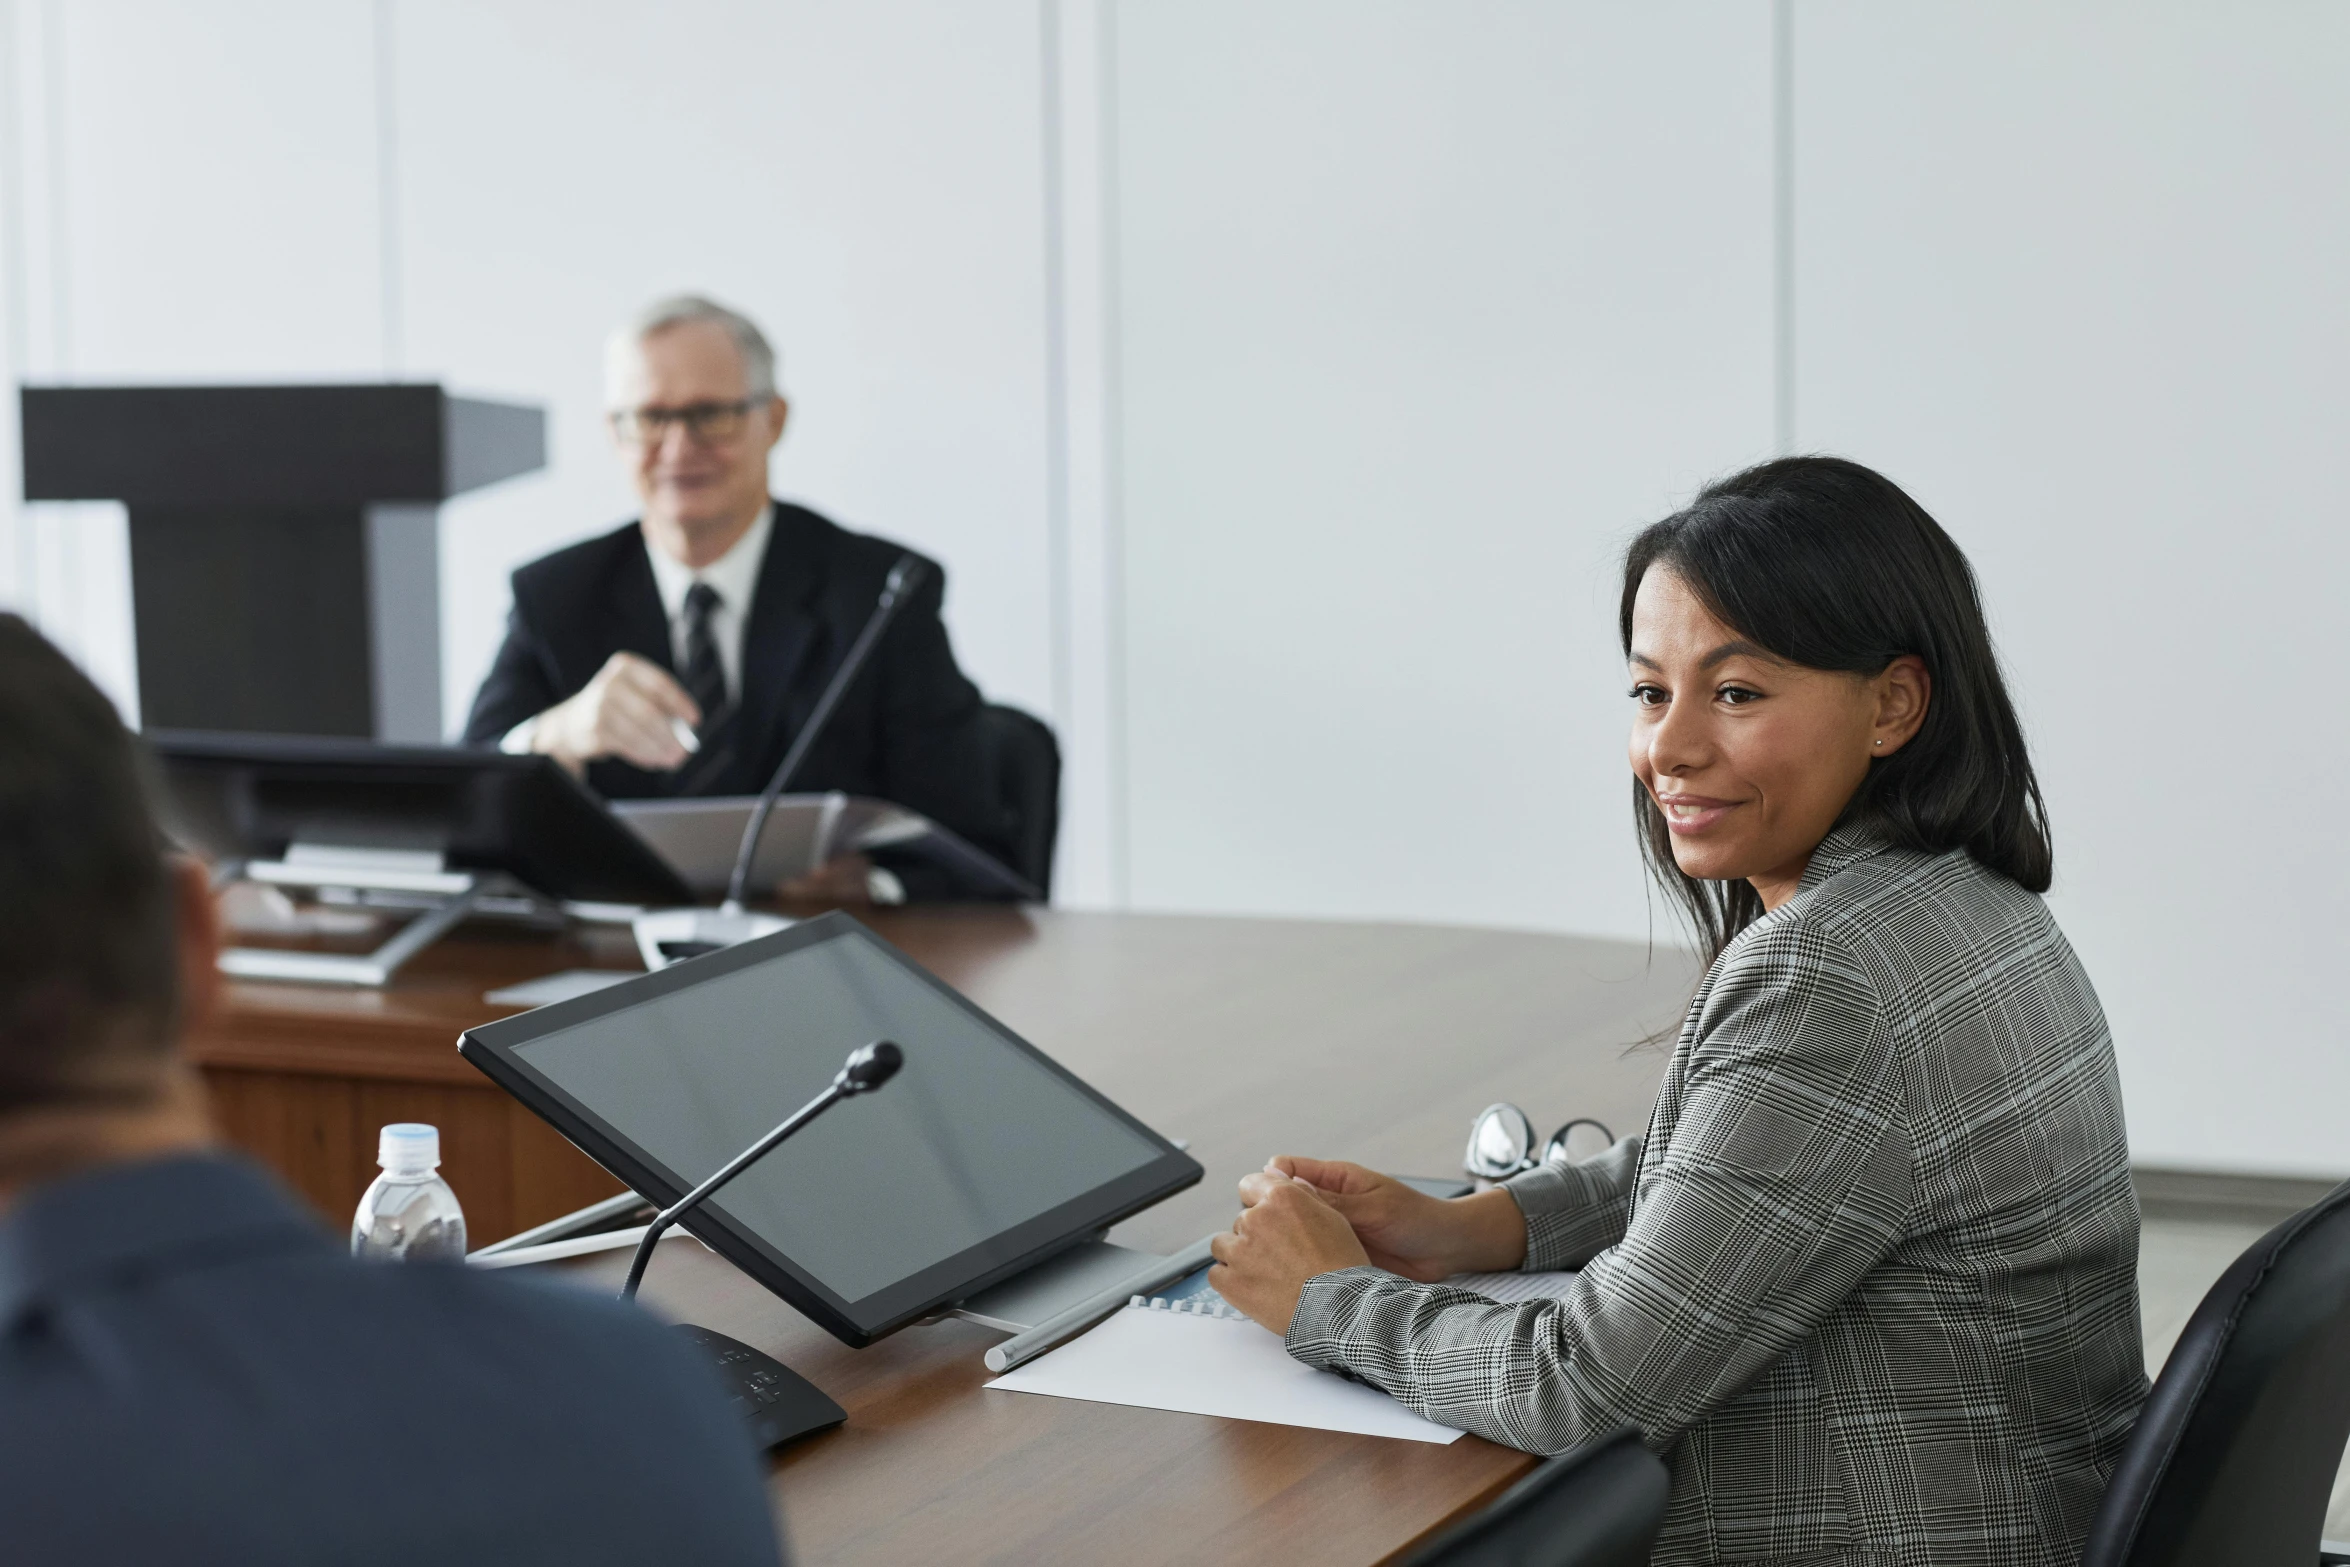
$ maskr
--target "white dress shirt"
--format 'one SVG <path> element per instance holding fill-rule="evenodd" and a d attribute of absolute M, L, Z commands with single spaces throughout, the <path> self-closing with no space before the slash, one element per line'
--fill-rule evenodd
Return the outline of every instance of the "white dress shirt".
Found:
<path fill-rule="evenodd" d="M 710 614 L 710 628 L 724 675 L 730 700 L 740 700 L 744 629 L 773 526 L 773 508 L 770 504 L 722 556 L 699 570 L 687 567 L 645 540 L 645 550 L 670 628 L 673 669 L 685 670 L 689 627 L 686 599 L 695 583 L 707 583 L 719 597 Z"/>
<path fill-rule="evenodd" d="M 773 505 L 767 506 L 745 532 L 721 557 L 697 571 L 670 557 L 645 537 L 644 547 L 671 634 L 672 670 L 683 671 L 687 661 L 688 620 L 685 600 L 695 582 L 707 582 L 720 598 L 710 615 L 710 626 L 731 701 L 740 699 L 744 630 L 773 526 Z M 528 753 L 539 717 L 535 716 L 516 725 L 501 740 L 501 749 L 512 754 Z"/>

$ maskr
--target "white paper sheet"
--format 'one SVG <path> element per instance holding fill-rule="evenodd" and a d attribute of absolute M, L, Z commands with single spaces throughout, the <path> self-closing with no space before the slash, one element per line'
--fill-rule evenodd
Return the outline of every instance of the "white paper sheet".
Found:
<path fill-rule="evenodd" d="M 988 1388 L 1443 1444 L 1457 1440 L 1462 1433 L 1428 1421 L 1376 1389 L 1304 1365 L 1289 1356 L 1279 1338 L 1251 1321 L 1128 1307 L 1117 1312 L 1084 1335 L 987 1384 Z"/>

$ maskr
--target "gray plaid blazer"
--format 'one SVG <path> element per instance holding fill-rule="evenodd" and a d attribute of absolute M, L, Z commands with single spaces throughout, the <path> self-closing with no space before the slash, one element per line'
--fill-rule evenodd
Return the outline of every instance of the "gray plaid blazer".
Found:
<path fill-rule="evenodd" d="M 1689 1008 L 1646 1134 L 1587 1162 L 1538 1169 L 1509 1183 L 1527 1218 L 1530 1269 L 1582 1268 L 1566 1300 L 1506 1305 L 1364 1267 L 1326 1274 L 1307 1284 L 1287 1340 L 1296 1358 L 1374 1383 L 1434 1419 L 1536 1453 L 1567 1450 L 1628 1421 L 1673 1465 L 1672 1500 L 1654 1562 L 1929 1567 L 2056 1567 L 2077 1562 L 2092 1515 L 2146 1393 L 2135 1272 L 2139 1228 L 2109 1031 L 2088 979 L 2042 902 L 1958 852 L 1927 858 L 1844 831 L 1822 843 L 1795 897 L 1742 934 L 1710 969 Z"/>

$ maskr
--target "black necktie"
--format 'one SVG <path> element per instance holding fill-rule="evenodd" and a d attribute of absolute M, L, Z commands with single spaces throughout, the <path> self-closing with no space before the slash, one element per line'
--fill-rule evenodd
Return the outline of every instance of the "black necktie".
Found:
<path fill-rule="evenodd" d="M 721 717 L 727 704 L 727 682 L 712 630 L 711 619 L 721 602 L 719 594 L 706 583 L 698 582 L 691 585 L 685 600 L 687 622 L 685 666 L 683 672 L 683 686 L 699 707 L 705 732 Z"/>

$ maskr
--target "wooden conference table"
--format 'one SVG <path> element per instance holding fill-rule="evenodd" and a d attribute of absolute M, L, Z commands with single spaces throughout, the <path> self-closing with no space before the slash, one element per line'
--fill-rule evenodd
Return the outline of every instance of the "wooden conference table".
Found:
<path fill-rule="evenodd" d="M 1588 1114 L 1623 1132 L 1642 1125 L 1665 1055 L 1628 1046 L 1677 1016 L 1692 974 L 1679 954 L 1622 943 L 1458 928 L 1099 914 L 984 907 L 878 911 L 866 917 L 882 934 L 1156 1129 L 1189 1142 L 1207 1177 L 1112 1233 L 1121 1244 L 1169 1252 L 1229 1223 L 1236 1180 L 1277 1151 L 1314 1152 L 1414 1174 L 1453 1172 L 1471 1115 L 1498 1098 L 1522 1103 L 1543 1129 Z M 773 1487 L 798 1562 L 1378 1562 L 1488 1499 L 1531 1465 L 1527 1456 L 1468 1436 L 1447 1447 L 983 1390 L 982 1351 L 1002 1335 L 959 1319 L 915 1326 L 864 1350 L 849 1350 L 712 1254 L 687 1241 L 663 1247 L 643 1291 L 654 1308 L 751 1342 L 807 1376 L 850 1411 L 847 1426 L 783 1450 Z M 552 937 L 483 927 L 444 941 L 380 993 L 234 981 L 223 1015 L 195 1048 L 230 1136 L 275 1167 L 339 1224 L 371 1176 L 374 1129 L 399 1118 L 442 1126 L 445 1166 L 479 1244 L 618 1190 L 614 1182 L 455 1055 L 459 1030 L 511 1010 L 486 1005 L 483 992 L 563 968 L 636 966 L 624 932 L 590 929 Z M 578 1275 L 618 1283 L 618 1254 L 570 1265 Z"/>

